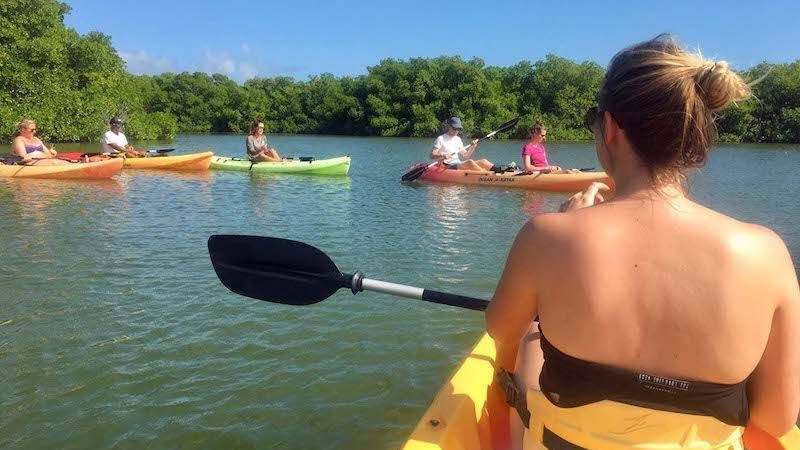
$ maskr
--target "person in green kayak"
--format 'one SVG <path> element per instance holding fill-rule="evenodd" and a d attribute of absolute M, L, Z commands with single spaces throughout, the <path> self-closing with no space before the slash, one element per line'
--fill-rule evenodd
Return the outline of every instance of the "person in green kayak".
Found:
<path fill-rule="evenodd" d="M 476 161 L 470 159 L 473 154 L 478 147 L 479 139 L 474 139 L 468 147 L 464 147 L 463 142 L 459 134 L 463 128 L 460 118 L 456 117 L 452 117 L 447 121 L 448 127 L 448 132 L 438 137 L 435 141 L 430 154 L 430 158 L 440 161 L 440 163 L 451 169 L 467 170 L 488 171 L 492 169 L 493 165 L 490 161 L 483 159 Z"/>
<path fill-rule="evenodd" d="M 254 162 L 277 162 L 282 161 L 282 157 L 278 153 L 276 149 L 269 147 L 264 133 L 265 129 L 265 125 L 263 121 L 255 120 L 252 125 L 249 134 L 246 139 L 246 150 L 248 158 Z"/>
<path fill-rule="evenodd" d="M 596 183 L 564 202 L 559 213 L 538 215 L 525 224 L 511 247 L 504 270 L 486 314 L 487 331 L 497 341 L 497 368 L 513 374 L 502 385 L 521 391 L 518 417 L 531 413 L 525 439 L 589 448 L 634 448 L 655 448 L 701 448 L 683 442 L 704 439 L 703 448 L 743 449 L 742 428 L 761 430 L 776 438 L 794 427 L 800 408 L 800 293 L 796 272 L 786 245 L 776 233 L 762 226 L 745 223 L 698 204 L 688 196 L 687 175 L 705 163 L 712 145 L 716 114 L 734 102 L 750 98 L 750 87 L 724 62 L 710 61 L 682 49 L 673 38 L 663 35 L 621 51 L 611 60 L 600 91 L 598 106 L 587 112 L 586 123 L 594 135 L 598 160 L 617 185 L 615 196 L 606 202 L 601 193 L 608 187 Z"/>
<path fill-rule="evenodd" d="M 522 151 L 522 170 L 526 173 L 540 172 L 549 173 L 576 173 L 580 170 L 574 169 L 563 170 L 561 167 L 549 164 L 544 143 L 546 139 L 547 131 L 543 123 L 537 120 L 530 129 L 530 135 L 529 139 L 524 145 Z"/>

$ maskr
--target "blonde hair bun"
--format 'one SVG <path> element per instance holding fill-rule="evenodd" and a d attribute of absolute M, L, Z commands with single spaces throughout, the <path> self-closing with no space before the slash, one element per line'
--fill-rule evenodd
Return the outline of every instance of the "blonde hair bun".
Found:
<path fill-rule="evenodd" d="M 695 82 L 700 90 L 705 103 L 708 108 L 715 112 L 723 109 L 735 102 L 747 99 L 751 96 L 751 91 L 750 87 L 740 76 L 730 69 L 727 61 L 714 61 L 702 60 L 701 64 L 697 69 L 694 78 Z"/>

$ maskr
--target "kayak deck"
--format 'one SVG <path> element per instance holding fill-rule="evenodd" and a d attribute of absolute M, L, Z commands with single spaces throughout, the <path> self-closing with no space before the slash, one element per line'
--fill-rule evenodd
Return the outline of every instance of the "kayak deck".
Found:
<path fill-rule="evenodd" d="M 478 171 L 447 169 L 440 166 L 427 169 L 418 179 L 433 182 L 442 182 L 475 185 L 495 186 L 556 192 L 577 192 L 585 189 L 593 182 L 603 182 L 613 189 L 613 180 L 604 172 L 587 172 L 556 174 L 537 173 L 526 175 L 515 173 L 497 173 L 485 171 Z"/>
<path fill-rule="evenodd" d="M 440 390 L 403 447 L 404 450 L 428 450 L 436 449 L 459 450 L 486 450 L 508 448 L 508 442 L 499 437 L 491 437 L 490 423 L 497 414 L 508 414 L 507 409 L 503 407 L 504 397 L 500 390 L 492 386 L 494 371 L 495 347 L 493 340 L 486 333 L 473 349 L 452 377 Z"/>
<path fill-rule="evenodd" d="M 266 162 L 252 163 L 248 160 L 224 157 L 216 157 L 212 158 L 210 168 L 216 170 L 221 170 L 238 171 L 256 173 L 300 173 L 320 175 L 347 175 L 352 159 L 348 156 L 323 159 L 317 159 L 309 161 L 299 160 L 286 160 L 278 162 Z"/>
<path fill-rule="evenodd" d="M 172 170 L 201 171 L 208 170 L 214 153 L 210 151 L 196 153 L 183 155 L 155 156 L 140 158 L 124 158 L 124 163 L 123 168 L 128 169 L 149 169 Z"/>
<path fill-rule="evenodd" d="M 55 165 L 0 165 L 0 177 L 13 178 L 69 179 L 102 179 L 109 178 L 118 173 L 122 168 L 124 162 L 120 159 L 84 163 L 80 162 Z"/>
<path fill-rule="evenodd" d="M 115 158 L 124 160 L 123 169 L 150 169 L 167 170 L 190 171 L 203 171 L 208 169 L 214 152 L 208 151 L 203 152 L 181 155 L 172 155 L 160 154 L 138 158 L 131 158 L 119 156 Z M 91 155 L 80 152 L 69 152 L 67 153 L 59 153 L 56 158 L 74 162 L 81 162 L 84 157 L 88 157 L 89 161 L 105 160 L 110 158 L 107 154 Z"/>

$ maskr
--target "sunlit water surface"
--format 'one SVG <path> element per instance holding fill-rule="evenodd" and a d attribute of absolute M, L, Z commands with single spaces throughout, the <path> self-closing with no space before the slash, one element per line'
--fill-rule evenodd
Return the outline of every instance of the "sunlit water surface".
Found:
<path fill-rule="evenodd" d="M 483 319 L 480 313 L 370 293 L 355 296 L 344 290 L 314 307 L 288 307 L 242 298 L 226 290 L 215 277 L 205 243 L 211 233 L 234 233 L 276 236 L 306 241 L 326 251 L 344 272 L 361 270 L 371 278 L 490 298 L 511 240 L 527 217 L 556 209 L 565 196 L 499 188 L 479 188 L 450 185 L 401 185 L 398 178 L 410 164 L 427 156 L 431 140 L 327 137 L 273 136 L 270 143 L 287 155 L 326 157 L 347 154 L 354 157 L 349 177 L 255 176 L 239 173 L 125 172 L 111 180 L 99 182 L 62 182 L 43 180 L 0 180 L 0 225 L 4 238 L 0 248 L 0 431 L 0 448 L 27 449 L 56 448 L 196 448 L 355 449 L 398 448 L 441 385 L 482 332 Z M 799 146 L 720 147 L 694 184 L 696 198 L 717 210 L 774 228 L 786 240 L 796 265 L 800 260 Z M 240 155 L 243 136 L 180 136 L 175 143 L 143 143 L 151 146 L 176 147 L 179 154 L 209 148 L 221 155 Z M 549 149 L 552 162 L 573 167 L 598 166 L 589 143 L 551 143 Z M 498 163 L 517 159 L 520 141 L 495 141 L 480 146 L 479 154 Z M 93 150 L 98 146 L 63 145 L 59 151 Z"/>

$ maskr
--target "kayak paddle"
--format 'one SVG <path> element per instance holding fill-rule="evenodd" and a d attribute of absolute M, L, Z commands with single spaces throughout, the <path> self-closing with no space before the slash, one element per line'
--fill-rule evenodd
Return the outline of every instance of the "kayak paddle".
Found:
<path fill-rule="evenodd" d="M 270 302 L 291 305 L 309 305 L 323 301 L 342 288 L 349 288 L 354 294 L 366 290 L 480 311 L 486 310 L 489 301 L 366 278 L 360 271 L 350 274 L 340 272 L 333 261 L 319 249 L 302 242 L 278 238 L 240 235 L 212 235 L 208 240 L 209 254 L 217 276 L 228 289 L 240 295 Z"/>
<path fill-rule="evenodd" d="M 415 166 L 401 177 L 401 181 L 412 181 L 418 178 L 429 168 L 439 163 L 439 160 L 425 166 L 419 165 Z M 520 119 L 519 117 L 501 124 L 498 129 L 480 138 L 479 142 L 492 137 L 498 133 L 506 131 L 516 126 Z"/>

